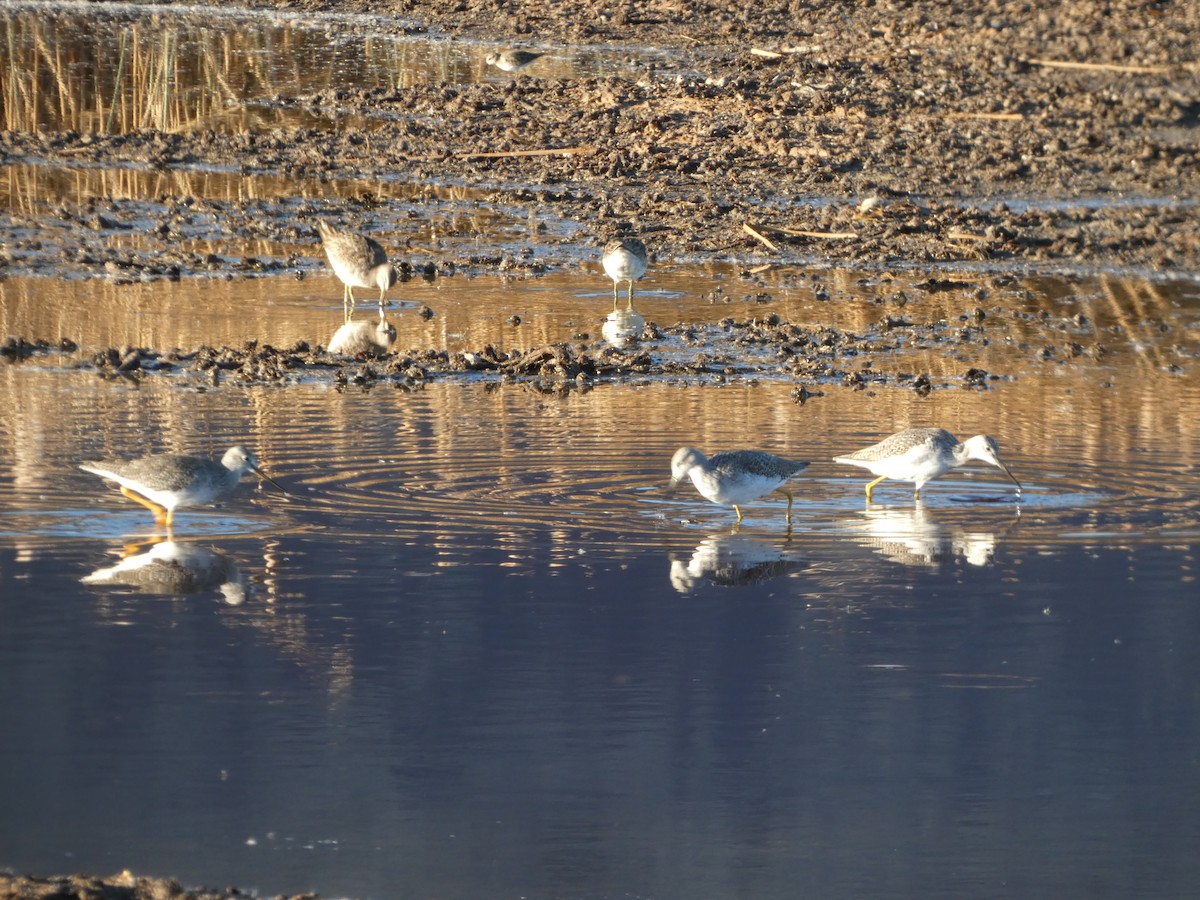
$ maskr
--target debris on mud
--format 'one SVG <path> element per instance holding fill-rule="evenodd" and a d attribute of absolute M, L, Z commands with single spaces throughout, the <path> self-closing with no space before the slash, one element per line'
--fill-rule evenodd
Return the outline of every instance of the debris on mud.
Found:
<path fill-rule="evenodd" d="M 0 898 L 7 900 L 245 900 L 257 896 L 234 887 L 185 889 L 176 879 L 141 877 L 126 871 L 111 877 L 80 875 L 52 877 L 35 877 L 0 873 Z M 276 895 L 272 900 L 319 900 L 319 895 L 311 893 Z"/>
<path fill-rule="evenodd" d="M 946 321 L 900 322 L 889 318 L 859 334 L 827 326 L 790 323 L 773 314 L 760 318 L 726 318 L 711 324 L 677 323 L 666 327 L 647 321 L 640 333 L 618 347 L 604 340 L 553 343 L 528 349 L 503 350 L 489 344 L 478 350 L 452 351 L 422 347 L 399 352 L 372 345 L 355 354 L 339 353 L 301 341 L 282 349 L 251 340 L 240 347 L 201 346 L 189 351 L 130 347 L 81 352 L 70 338 L 54 342 L 11 337 L 0 349 L 0 359 L 16 362 L 33 359 L 44 364 L 95 372 L 103 377 L 138 379 L 155 375 L 170 375 L 207 384 L 268 384 L 328 380 L 338 386 L 388 384 L 414 388 L 436 378 L 586 385 L 605 381 L 639 379 L 682 379 L 688 382 L 722 383 L 733 380 L 762 379 L 809 384 L 841 384 L 858 387 L 906 384 L 912 377 L 879 367 L 880 359 L 902 360 L 911 349 L 932 346 L 949 351 L 987 341 L 982 329 L 954 328 Z M 938 386 L 986 387 L 989 380 L 1002 377 L 964 364 L 962 373 Z M 926 394 L 936 386 L 923 374 L 911 386 Z"/>

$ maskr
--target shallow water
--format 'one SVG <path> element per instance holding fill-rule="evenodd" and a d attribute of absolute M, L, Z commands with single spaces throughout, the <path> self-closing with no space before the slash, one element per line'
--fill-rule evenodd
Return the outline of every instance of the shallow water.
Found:
<path fill-rule="evenodd" d="M 625 897 L 1188 896 L 1199 878 L 1200 801 L 1196 546 L 1200 533 L 1200 292 L 1194 280 L 755 267 L 755 261 L 657 261 L 639 286 L 636 309 L 658 325 L 778 318 L 876 336 L 884 319 L 944 324 L 891 350 L 866 350 L 843 364 L 892 376 L 863 390 L 814 382 L 803 406 L 783 370 L 748 378 L 603 382 L 585 390 L 447 377 L 418 388 L 339 389 L 319 374 L 285 385 L 243 386 L 178 375 L 107 381 L 75 368 L 104 347 L 327 343 L 341 320 L 341 286 L 327 270 L 308 219 L 366 194 L 380 201 L 366 227 L 401 258 L 435 259 L 471 248 L 528 262 L 553 255 L 548 274 L 412 279 L 391 291 L 397 349 L 506 350 L 601 342 L 612 293 L 584 224 L 524 217 L 484 190 L 393 181 L 310 181 L 198 169 L 73 169 L 21 163 L 0 172 L 0 206 L 33 224 L 0 285 L 0 335 L 76 340 L 79 351 L 0 367 L 0 868 L 40 872 L 129 870 L 201 883 L 357 897 Z M 305 21 L 251 16 L 204 28 L 184 11 L 86 7 L 93 30 L 38 3 L 4 8 L 11 88 L 27 94 L 5 110 L 47 128 L 183 127 L 241 130 L 311 122 L 268 101 L 354 82 L 361 87 L 502 77 L 482 67 L 484 46 L 378 30 L 379 19 L 348 17 L 326 32 Z M 283 261 L 296 277 L 130 281 L 75 278 L 53 210 L 99 198 L 124 228 L 98 227 L 89 242 L 135 248 L 174 196 L 213 201 L 180 238 L 188 251 L 220 257 L 219 276 L 245 257 Z M 77 463 L 94 457 L 168 451 L 218 454 L 239 441 L 254 447 L 289 496 L 247 483 L 218 506 L 181 511 L 171 535 Z M 976 464 L 929 485 L 918 504 L 907 485 L 886 484 L 865 504 L 865 475 L 829 460 L 909 424 L 994 434 L 1024 488 L 1019 501 L 1000 472 Z M 712 451 L 746 445 L 813 461 L 798 479 L 792 528 L 779 496 L 748 504 L 743 525 L 686 487 L 665 493 L 669 456 L 684 443 Z M 646 59 L 547 48 L 546 77 L 599 73 Z M 257 241 L 211 217 L 231 213 L 279 225 Z M 178 78 L 171 102 L 149 106 L 156 73 L 171 64 Z M 64 278 L 30 277 L 23 255 L 52 259 Z M 125 45 L 127 82 L 93 59 Z M 969 366 L 996 374 L 984 391 L 960 386 Z M 935 390 L 923 397 L 895 378 L 928 372 Z M 674 337 L 642 345 L 660 360 L 681 349 Z M 721 345 L 730 356 L 771 351 Z"/>
<path fill-rule="evenodd" d="M 370 120 L 340 111 L 337 96 L 347 88 L 390 91 L 421 83 L 456 84 L 513 78 L 484 62 L 493 45 L 430 34 L 394 16 L 346 15 L 309 16 L 182 4 L 31 2 L 15 0 L 0 10 L 0 40 L 8 85 L 5 94 L 6 127 L 27 130 L 71 130 L 121 134 L 150 127 L 162 130 L 207 129 L 230 133 L 278 127 L 370 126 Z M 647 48 L 590 48 L 545 44 L 533 39 L 518 45 L 545 54 L 528 71 L 550 79 L 634 72 L 652 62 L 660 67 L 670 56 Z M 301 109 L 277 101 L 316 95 L 330 91 L 316 107 Z"/>
<path fill-rule="evenodd" d="M 171 377 L 127 384 L 30 364 L 0 368 L 5 447 L 0 466 L 0 721 L 6 722 L 0 789 L 20 815 L 0 818 L 1 863 L 25 870 L 169 872 L 185 881 L 356 896 L 794 896 L 797 886 L 824 896 L 1057 895 L 1085 883 L 1099 896 L 1184 894 L 1195 881 L 1198 804 L 1195 632 L 1200 390 L 1194 378 L 1152 366 L 1032 365 L 989 391 L 856 391 L 834 385 L 799 407 L 788 383 L 612 384 L 552 397 L 520 384 L 434 383 L 419 390 L 338 391 L 325 384 L 199 390 Z M 217 508 L 181 511 L 169 542 L 143 511 L 74 466 L 80 459 L 145 450 L 219 451 L 240 440 L 254 446 L 292 498 L 247 484 Z M 867 508 L 859 474 L 827 461 L 900 425 L 928 423 L 996 433 L 1025 490 L 1018 504 L 1000 473 L 977 465 L 933 483 L 917 505 L 905 485 L 883 485 Z M 748 505 L 744 525 L 688 490 L 663 493 L 670 452 L 687 442 L 710 450 L 747 443 L 814 462 L 800 479 L 790 535 L 779 497 Z"/>

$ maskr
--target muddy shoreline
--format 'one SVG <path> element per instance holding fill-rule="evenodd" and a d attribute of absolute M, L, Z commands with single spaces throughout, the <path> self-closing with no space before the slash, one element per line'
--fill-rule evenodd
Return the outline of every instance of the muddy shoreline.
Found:
<path fill-rule="evenodd" d="M 502 5 L 440 10 L 414 4 L 277 3 L 289 12 L 372 11 L 369 27 L 385 32 L 423 28 L 445 39 L 514 42 L 565 55 L 577 46 L 652 46 L 668 54 L 669 63 L 642 65 L 628 77 L 540 78 L 536 71 L 476 84 L 415 84 L 392 90 L 345 88 L 271 99 L 273 105 L 356 125 L 240 133 L 136 131 L 119 135 L 42 131 L 0 132 L 0 160 L 75 168 L 125 166 L 153 171 L 220 170 L 304 180 L 354 178 L 469 186 L 488 202 L 582 224 L 584 247 L 625 228 L 641 233 L 659 259 L 759 258 L 778 264 L 818 261 L 864 265 L 968 265 L 1005 270 L 1065 267 L 1180 274 L 1200 272 L 1200 246 L 1193 227 L 1200 190 L 1200 72 L 1194 35 L 1200 32 L 1200 13 L 1184 5 L 1078 3 L 1054 16 L 977 3 L 928 14 L 901 6 L 798 8 L 790 15 L 652 4 L 618 10 L 599 3 Z M 0 271 L 145 278 L 288 272 L 296 259 L 223 259 L 181 248 L 182 238 L 201 219 L 210 239 L 268 240 L 295 248 L 298 256 L 320 255 L 307 211 L 166 195 L 159 218 L 147 226 L 117 198 L 46 209 L 56 227 L 35 240 L 40 215 L 11 213 L 0 229 Z M 499 259 L 454 250 L 406 262 L 447 272 L 522 268 L 521 258 Z M 102 238 L 136 228 L 137 249 L 111 249 Z M 550 238 L 538 251 L 538 266 L 565 262 Z M 347 204 L 347 215 L 373 208 L 379 198 L 363 197 Z"/>

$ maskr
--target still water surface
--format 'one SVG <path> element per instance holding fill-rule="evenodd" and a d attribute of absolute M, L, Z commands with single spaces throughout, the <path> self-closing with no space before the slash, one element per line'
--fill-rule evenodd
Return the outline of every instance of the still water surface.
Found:
<path fill-rule="evenodd" d="M 324 384 L 197 390 L 164 377 L 133 385 L 30 365 L 0 368 L 4 450 L 0 460 L 0 789 L 10 813 L 0 818 L 0 863 L 31 871 L 162 872 L 186 881 L 361 897 L 1010 896 L 1181 896 L 1200 877 L 1200 713 L 1196 568 L 1199 387 L 1192 376 L 1105 364 L 1036 368 L 987 392 L 824 389 L 824 396 L 796 406 L 789 384 L 612 384 L 552 397 L 518 384 L 435 383 L 420 390 L 337 391 Z M 143 449 L 217 452 L 240 440 L 252 445 L 294 498 L 247 484 L 218 507 L 181 512 L 169 542 L 140 509 L 74 466 L 82 459 Z M 975 466 L 934 483 L 919 506 L 904 485 L 883 486 L 867 509 L 860 474 L 827 461 L 896 427 L 935 422 L 962 434 L 993 431 L 1026 490 L 1019 506 L 999 472 Z M 745 525 L 686 490 L 663 494 L 669 456 L 683 442 L 712 450 L 748 444 L 815 461 L 799 481 L 794 530 L 786 532 L 779 498 L 748 505 Z M 122 560 L 175 559 L 151 577 L 110 572 Z"/>

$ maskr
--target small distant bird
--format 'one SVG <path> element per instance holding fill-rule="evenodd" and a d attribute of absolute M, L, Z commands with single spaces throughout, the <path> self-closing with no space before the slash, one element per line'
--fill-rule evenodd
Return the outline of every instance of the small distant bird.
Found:
<path fill-rule="evenodd" d="M 632 308 L 634 291 L 633 282 L 641 278 L 647 267 L 647 249 L 640 239 L 633 237 L 627 237 L 611 241 L 605 246 L 602 258 L 603 269 L 614 282 L 614 311 L 617 307 L 619 283 L 625 281 L 629 284 L 628 308 Z"/>
<path fill-rule="evenodd" d="M 505 72 L 515 72 L 523 69 L 541 57 L 544 54 L 518 49 L 508 49 L 489 53 L 486 58 L 486 64 L 494 66 Z"/>
<path fill-rule="evenodd" d="M 1000 461 L 998 443 L 991 436 L 977 435 L 961 443 L 944 428 L 909 428 L 890 436 L 872 446 L 832 459 L 836 463 L 860 466 L 879 476 L 865 486 L 867 501 L 871 503 L 873 488 L 886 479 L 914 482 L 914 499 L 918 498 L 925 484 L 972 460 L 985 462 L 1002 469 L 1015 485 L 1018 498 L 1021 491 L 1021 485 L 1006 465 Z"/>
<path fill-rule="evenodd" d="M 124 496 L 152 510 L 157 523 L 171 527 L 175 508 L 205 505 L 233 490 L 246 472 L 252 472 L 283 492 L 282 488 L 262 471 L 254 452 L 242 446 L 234 446 L 227 451 L 219 462 L 204 457 L 170 454 L 153 455 L 131 460 L 90 461 L 80 464 L 81 469 L 118 483 Z"/>
<path fill-rule="evenodd" d="M 339 229 L 323 220 L 317 220 L 317 227 L 330 264 L 337 276 L 344 284 L 344 311 L 346 322 L 350 317 L 356 304 L 351 289 L 379 287 L 379 301 L 380 310 L 384 308 L 386 291 L 396 283 L 396 274 L 382 246 L 371 238 L 346 230 Z"/>
<path fill-rule="evenodd" d="M 381 314 L 377 320 L 350 321 L 345 323 L 338 328 L 331 339 L 328 348 L 328 352 L 355 356 L 365 353 L 377 355 L 386 353 L 397 338 L 396 327 Z"/>
<path fill-rule="evenodd" d="M 671 463 L 672 476 L 668 489 L 673 489 L 682 479 L 690 477 L 699 493 L 713 503 L 733 506 L 739 523 L 744 518 L 739 505 L 772 492 L 777 492 L 787 497 L 788 502 L 786 518 L 790 525 L 793 494 L 783 486 L 791 478 L 808 467 L 808 462 L 788 460 L 762 451 L 752 450 L 737 450 L 718 453 L 708 459 L 696 448 L 682 447 L 673 456 Z"/>

